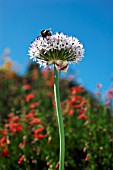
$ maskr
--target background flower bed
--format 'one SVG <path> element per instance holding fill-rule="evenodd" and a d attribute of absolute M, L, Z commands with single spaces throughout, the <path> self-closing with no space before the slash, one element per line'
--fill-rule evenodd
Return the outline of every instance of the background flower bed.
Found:
<path fill-rule="evenodd" d="M 5 70 L 1 69 L 0 74 L 0 148 L 0 168 L 4 170 L 20 169 L 21 170 L 33 170 L 37 169 L 41 170 L 53 170 L 58 168 L 59 144 L 58 128 L 55 107 L 53 88 L 54 77 L 52 72 L 45 70 L 41 70 L 37 68 L 37 65 L 31 64 L 28 69 L 26 75 L 19 76 L 14 72 L 10 70 Z M 98 99 L 95 98 L 82 87 L 75 82 L 69 81 L 66 79 L 61 79 L 60 81 L 61 103 L 64 119 L 66 142 L 66 147 L 65 170 L 96 170 L 100 169 L 105 170 L 113 170 L 113 112 L 112 104 L 113 96 L 113 90 L 109 90 L 107 103 L 103 104 L 100 100 L 101 96 L 98 90 Z"/>

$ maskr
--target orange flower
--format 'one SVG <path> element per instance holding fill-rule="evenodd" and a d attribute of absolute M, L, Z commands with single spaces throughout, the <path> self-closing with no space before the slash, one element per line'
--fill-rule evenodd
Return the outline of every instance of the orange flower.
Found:
<path fill-rule="evenodd" d="M 3 156 L 8 156 L 9 154 L 9 149 L 7 148 L 5 148 L 2 153 Z"/>
<path fill-rule="evenodd" d="M 26 95 L 26 102 L 28 102 L 35 97 L 33 93 L 28 93 L 30 94 Z"/>
<path fill-rule="evenodd" d="M 26 156 L 22 155 L 19 160 L 18 163 L 19 164 L 21 164 L 25 158 L 25 157 Z"/>

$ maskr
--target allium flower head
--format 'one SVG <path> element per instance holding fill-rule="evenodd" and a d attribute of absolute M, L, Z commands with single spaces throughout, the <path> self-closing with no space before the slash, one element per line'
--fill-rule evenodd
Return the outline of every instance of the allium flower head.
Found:
<path fill-rule="evenodd" d="M 77 38 L 61 33 L 57 32 L 58 33 L 53 34 L 48 30 L 43 30 L 42 32 L 41 30 L 41 35 L 34 40 L 35 41 L 31 43 L 29 50 L 30 59 L 32 59 L 38 63 L 39 63 L 40 66 L 48 66 L 54 63 L 58 71 L 67 71 L 69 62 L 76 63 L 78 63 L 82 58 L 84 54 L 84 51 L 83 46 L 79 41 Z"/>

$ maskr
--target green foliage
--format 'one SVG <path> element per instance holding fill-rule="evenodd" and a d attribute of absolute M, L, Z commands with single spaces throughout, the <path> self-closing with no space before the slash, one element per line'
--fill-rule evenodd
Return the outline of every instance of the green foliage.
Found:
<path fill-rule="evenodd" d="M 19 76 L 11 72 L 4 72 L 0 71 L 1 80 L 0 81 L 0 154 L 0 166 L 1 170 L 10 170 L 14 169 L 23 170 L 54 170 L 59 158 L 59 137 L 58 126 L 55 108 L 53 88 L 53 84 L 54 80 L 52 72 L 38 69 L 37 66 L 32 64 L 25 75 Z M 63 112 L 65 132 L 66 144 L 65 170 L 112 170 L 113 168 L 113 115 L 111 105 L 107 106 L 103 104 L 90 95 L 84 88 L 80 87 L 74 82 L 67 81 L 66 79 L 61 79 L 60 82 L 61 104 Z"/>

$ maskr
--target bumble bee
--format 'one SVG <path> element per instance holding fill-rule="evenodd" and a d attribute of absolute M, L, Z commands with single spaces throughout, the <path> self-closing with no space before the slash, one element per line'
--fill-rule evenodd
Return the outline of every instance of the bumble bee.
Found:
<path fill-rule="evenodd" d="M 42 30 L 40 34 L 42 37 L 46 38 L 46 36 L 52 36 L 52 32 L 49 30 Z"/>

